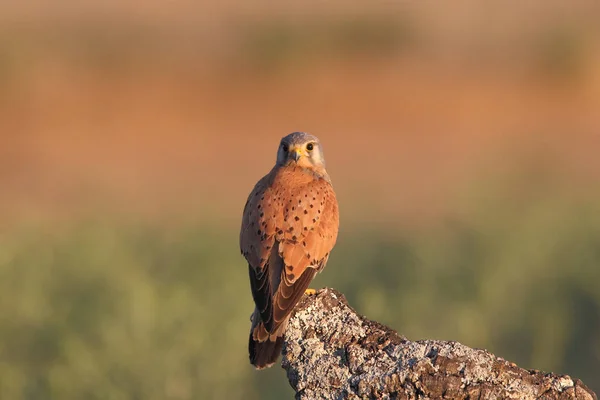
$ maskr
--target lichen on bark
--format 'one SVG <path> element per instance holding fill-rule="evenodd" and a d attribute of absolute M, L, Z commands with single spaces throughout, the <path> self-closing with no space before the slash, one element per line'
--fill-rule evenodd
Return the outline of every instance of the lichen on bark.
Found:
<path fill-rule="evenodd" d="M 522 399 L 568 399 L 597 400 L 596 395 L 579 380 L 566 376 L 525 369 L 481 349 L 470 348 L 457 342 L 430 340 L 410 341 L 386 326 L 362 317 L 351 308 L 342 294 L 332 289 L 324 289 L 311 296 L 305 296 L 298 305 L 288 325 L 283 351 L 282 367 L 286 370 L 289 381 L 296 392 L 296 399 Z"/>

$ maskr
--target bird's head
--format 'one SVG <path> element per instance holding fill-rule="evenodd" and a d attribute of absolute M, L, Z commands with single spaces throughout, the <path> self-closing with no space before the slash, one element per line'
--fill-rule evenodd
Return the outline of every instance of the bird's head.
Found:
<path fill-rule="evenodd" d="M 318 138 L 312 135 L 302 132 L 295 132 L 283 137 L 278 148 L 277 159 L 277 165 L 281 166 L 290 165 L 296 165 L 307 168 L 316 168 L 320 169 L 325 167 L 325 162 L 323 154 L 322 147 Z"/>

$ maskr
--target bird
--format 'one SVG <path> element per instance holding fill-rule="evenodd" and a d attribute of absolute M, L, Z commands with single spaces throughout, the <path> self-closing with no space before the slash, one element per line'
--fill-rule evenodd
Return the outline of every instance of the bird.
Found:
<path fill-rule="evenodd" d="M 339 226 L 339 210 L 336 196 L 326 169 L 322 145 L 317 137 L 304 132 L 294 132 L 282 138 L 278 146 L 276 162 L 271 171 L 256 183 L 245 204 L 240 231 L 240 250 L 248 264 L 251 291 L 255 306 L 252 316 L 248 347 L 250 362 L 256 369 L 268 368 L 276 362 L 281 352 L 286 327 L 293 309 L 304 294 L 314 292 L 308 286 L 317 273 L 323 270 L 337 239 Z"/>

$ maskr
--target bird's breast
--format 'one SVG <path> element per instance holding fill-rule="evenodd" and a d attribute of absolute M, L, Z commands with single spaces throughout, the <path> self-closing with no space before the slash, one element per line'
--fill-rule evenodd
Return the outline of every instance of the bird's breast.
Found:
<path fill-rule="evenodd" d="M 294 188 L 305 186 L 321 179 L 329 180 L 327 173 L 324 169 L 311 168 L 307 168 L 296 165 L 291 165 L 289 166 L 283 166 L 276 172 L 273 183 L 276 186 L 280 186 Z"/>

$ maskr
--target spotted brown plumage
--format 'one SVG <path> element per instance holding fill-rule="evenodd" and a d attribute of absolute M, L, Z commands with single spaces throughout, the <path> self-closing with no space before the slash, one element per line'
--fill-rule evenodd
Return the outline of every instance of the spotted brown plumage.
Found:
<path fill-rule="evenodd" d="M 250 362 L 258 369 L 273 365 L 279 355 L 287 322 L 291 312 L 318 271 L 323 269 L 337 238 L 339 221 L 337 200 L 325 167 L 321 145 L 316 137 L 298 131 L 281 139 L 275 167 L 257 183 L 248 198 L 244 210 L 240 235 L 240 249 L 248 263 L 251 289 L 255 304 L 249 341 Z"/>

